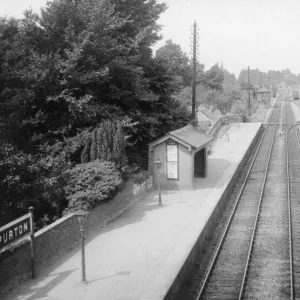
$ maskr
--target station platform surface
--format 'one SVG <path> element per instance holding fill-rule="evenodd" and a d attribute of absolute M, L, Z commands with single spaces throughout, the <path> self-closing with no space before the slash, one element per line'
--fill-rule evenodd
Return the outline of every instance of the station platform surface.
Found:
<path fill-rule="evenodd" d="M 262 123 L 241 123 L 230 125 L 226 135 L 216 141 L 208 158 L 208 166 L 207 179 L 199 178 L 195 191 L 162 191 L 162 198 L 163 206 L 158 206 L 157 191 L 151 192 L 116 219 L 109 223 L 86 241 L 85 253 L 86 257 L 86 273 L 87 283 L 81 283 L 81 253 L 79 248 L 75 250 L 51 267 L 43 271 L 36 279 L 27 281 L 12 291 L 2 300 L 23 300 L 52 299 L 63 300 L 67 299 L 76 300 L 122 299 L 127 300 L 142 299 L 153 300 L 163 299 L 186 259 L 209 217 L 259 129 Z"/>
<path fill-rule="evenodd" d="M 295 123 L 298 122 L 300 122 L 300 105 L 297 101 L 296 103 L 291 103 L 291 108 L 292 108 L 295 119 Z"/>

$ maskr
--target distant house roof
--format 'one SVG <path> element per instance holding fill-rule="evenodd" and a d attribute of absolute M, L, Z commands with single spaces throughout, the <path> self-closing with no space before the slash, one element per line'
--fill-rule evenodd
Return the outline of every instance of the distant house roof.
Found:
<path fill-rule="evenodd" d="M 206 134 L 203 130 L 197 127 L 193 126 L 189 124 L 189 125 L 186 126 L 176 130 L 170 132 L 164 136 L 156 140 L 149 144 L 149 148 L 150 150 L 155 146 L 161 143 L 170 138 L 185 146 L 191 151 L 198 149 L 205 146 L 208 143 L 214 139 Z"/>
<path fill-rule="evenodd" d="M 267 88 L 263 87 L 259 89 L 258 89 L 256 93 L 270 93 L 270 89 L 269 91 Z"/>
<path fill-rule="evenodd" d="M 220 117 L 221 116 L 218 116 L 211 112 L 211 111 L 207 109 L 203 109 L 199 111 L 198 111 L 197 115 L 198 119 L 198 121 L 205 121 L 209 120 L 213 122 L 217 121 Z"/>
<path fill-rule="evenodd" d="M 218 118 L 222 116 L 221 112 L 217 109 L 213 111 L 214 115 L 216 115 Z"/>

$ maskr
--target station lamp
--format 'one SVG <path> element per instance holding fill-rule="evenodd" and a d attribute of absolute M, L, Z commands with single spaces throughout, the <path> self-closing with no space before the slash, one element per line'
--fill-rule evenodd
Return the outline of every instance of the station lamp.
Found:
<path fill-rule="evenodd" d="M 87 219 L 88 213 L 87 211 L 80 210 L 75 212 L 75 216 L 76 216 L 80 226 L 81 245 L 81 261 L 82 277 L 82 281 L 85 282 L 86 282 L 85 265 L 85 258 L 84 239 L 84 225 Z"/>

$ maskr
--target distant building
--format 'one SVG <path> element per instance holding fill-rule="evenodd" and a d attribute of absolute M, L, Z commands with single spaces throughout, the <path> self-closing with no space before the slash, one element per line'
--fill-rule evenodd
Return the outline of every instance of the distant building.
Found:
<path fill-rule="evenodd" d="M 261 88 L 256 91 L 258 102 L 263 102 L 269 104 L 270 99 L 270 95 L 271 91 L 264 87 Z"/>
<path fill-rule="evenodd" d="M 206 129 L 212 126 L 215 122 L 221 118 L 221 115 L 218 115 L 205 108 L 201 108 L 197 113 L 197 117 L 199 124 L 205 127 Z"/>
<path fill-rule="evenodd" d="M 217 120 L 221 117 L 213 113 L 209 110 L 205 108 L 200 110 L 199 110 L 197 114 L 198 120 L 198 121 L 202 122 L 200 121 L 209 121 L 213 123 L 217 121 Z"/>

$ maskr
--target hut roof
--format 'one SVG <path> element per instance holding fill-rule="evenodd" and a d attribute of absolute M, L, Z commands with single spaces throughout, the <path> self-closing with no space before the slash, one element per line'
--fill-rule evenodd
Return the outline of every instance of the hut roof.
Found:
<path fill-rule="evenodd" d="M 187 147 L 191 151 L 203 147 L 207 144 L 214 139 L 206 134 L 202 129 L 189 124 L 189 125 L 185 126 L 181 128 L 170 132 L 164 136 L 156 140 L 149 144 L 150 149 L 159 144 L 170 138 L 175 140 L 179 143 Z"/>

